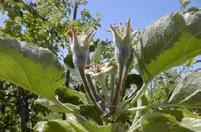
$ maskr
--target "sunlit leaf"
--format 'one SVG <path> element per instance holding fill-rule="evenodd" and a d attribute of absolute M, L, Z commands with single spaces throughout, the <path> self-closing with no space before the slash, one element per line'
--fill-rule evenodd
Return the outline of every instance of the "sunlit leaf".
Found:
<path fill-rule="evenodd" d="M 35 131 L 40 132 L 56 132 L 54 131 L 63 132 L 111 132 L 111 125 L 98 125 L 94 122 L 89 120 L 87 120 L 81 116 L 78 115 L 76 116 L 69 114 L 67 116 L 67 120 L 58 120 L 44 121 L 37 123 L 37 124 L 34 128 Z"/>
<path fill-rule="evenodd" d="M 189 59 L 195 57 L 201 53 L 201 12 L 199 9 L 198 11 L 186 12 L 185 14 L 173 13 L 163 17 L 153 23 L 145 29 L 139 42 L 135 48 L 136 53 L 136 57 L 138 61 L 139 66 L 139 70 L 143 77 L 146 82 L 148 82 L 154 77 L 160 73 L 172 67 L 180 65 L 185 62 Z"/>
<path fill-rule="evenodd" d="M 201 119 L 199 118 L 185 117 L 184 117 L 180 123 L 180 125 L 181 125 L 195 132 L 201 132 Z"/>
<path fill-rule="evenodd" d="M 100 63 L 101 59 L 102 43 L 101 41 L 100 41 L 97 46 L 97 47 L 94 52 L 92 57 L 92 61 L 97 64 Z"/>
<path fill-rule="evenodd" d="M 0 78 L 4 80 L 7 80 L 20 86 L 36 94 L 46 98 L 47 99 L 62 109 L 65 109 L 66 112 L 70 112 L 74 111 L 72 109 L 61 104 L 55 97 L 55 92 L 57 88 L 62 87 L 62 86 L 64 82 L 64 71 L 62 66 L 58 61 L 56 57 L 49 50 L 42 48 L 32 47 L 28 45 L 25 43 L 5 38 L 0 38 Z"/>
<path fill-rule="evenodd" d="M 143 115 L 143 119 L 141 121 L 141 126 L 139 130 L 145 132 L 191 132 L 190 130 L 182 126 L 178 123 L 174 117 L 168 114 L 156 113 L 149 113 L 151 114 L 147 114 Z"/>

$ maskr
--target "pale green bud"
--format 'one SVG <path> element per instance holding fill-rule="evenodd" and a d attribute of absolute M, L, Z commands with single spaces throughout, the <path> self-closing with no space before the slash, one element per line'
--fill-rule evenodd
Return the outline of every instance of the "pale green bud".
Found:
<path fill-rule="evenodd" d="M 93 31 L 89 31 L 91 32 L 83 32 L 79 35 L 76 34 L 76 32 L 72 32 L 72 35 L 70 40 L 70 44 L 71 50 L 73 54 L 73 61 L 74 65 L 78 68 L 84 68 L 87 63 L 88 63 L 89 59 L 89 51 L 90 43 L 92 39 L 95 34 Z"/>
<path fill-rule="evenodd" d="M 132 57 L 132 42 L 137 33 L 137 32 L 132 30 L 131 26 L 131 22 L 130 19 L 129 19 L 126 24 L 124 28 L 121 23 L 117 26 L 115 27 L 111 25 L 111 27 L 113 35 L 113 40 L 115 44 L 115 58 L 117 62 L 117 64 L 127 64 L 128 62 Z"/>

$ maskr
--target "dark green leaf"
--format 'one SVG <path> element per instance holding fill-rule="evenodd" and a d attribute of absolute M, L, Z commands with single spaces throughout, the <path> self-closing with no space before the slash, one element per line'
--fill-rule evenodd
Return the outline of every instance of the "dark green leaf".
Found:
<path fill-rule="evenodd" d="M 87 100 L 86 95 L 85 97 L 84 93 L 76 91 L 77 90 L 71 90 L 73 89 L 62 87 L 64 88 L 60 88 L 56 90 L 56 94 L 58 95 L 58 99 L 63 103 L 70 103 L 76 105 L 82 104 L 86 104 L 88 103 Z"/>
<path fill-rule="evenodd" d="M 71 68 L 75 68 L 74 64 L 73 63 L 72 54 L 68 54 L 64 59 L 64 63 L 69 67 Z"/>
<path fill-rule="evenodd" d="M 168 109 L 162 109 L 164 110 L 159 110 L 159 112 L 167 114 L 174 116 L 177 121 L 181 121 L 184 116 L 183 115 L 182 111 L 180 110 L 172 109 L 174 110 Z"/>
<path fill-rule="evenodd" d="M 81 105 L 80 107 L 79 114 L 85 117 L 86 119 L 95 121 L 97 123 L 100 125 L 103 125 L 103 123 L 101 119 L 101 114 L 99 110 L 93 105 Z"/>

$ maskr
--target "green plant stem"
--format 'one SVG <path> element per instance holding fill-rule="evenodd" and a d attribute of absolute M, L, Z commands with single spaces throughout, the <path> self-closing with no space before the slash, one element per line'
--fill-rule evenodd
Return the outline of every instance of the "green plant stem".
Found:
<path fill-rule="evenodd" d="M 164 107 L 179 107 L 179 105 L 173 104 L 159 104 L 157 105 L 150 105 L 137 107 L 133 108 L 130 108 L 126 111 L 130 112 L 134 112 L 138 111 L 145 110 L 153 108 Z"/>
<path fill-rule="evenodd" d="M 135 132 L 139 127 L 140 129 L 141 125 L 138 125 L 134 127 L 129 130 L 128 132 Z"/>
<path fill-rule="evenodd" d="M 136 103 L 138 99 L 142 97 L 141 96 L 145 93 L 147 86 L 146 84 L 143 84 L 142 88 L 138 91 L 137 95 L 131 100 L 131 105 L 135 103 L 135 101 Z"/>
<path fill-rule="evenodd" d="M 148 109 L 153 108 L 155 107 L 153 106 L 148 106 L 150 105 L 146 106 L 142 106 L 128 109 L 127 111 L 132 112 L 134 112 Z"/>
<path fill-rule="evenodd" d="M 75 111 L 68 106 L 66 106 L 57 99 L 55 97 L 55 99 L 54 103 L 58 106 L 65 111 L 69 113 L 73 113 Z"/>
<path fill-rule="evenodd" d="M 129 130 L 131 130 L 128 132 L 132 132 L 136 129 L 136 125 L 137 127 L 143 118 L 142 115 L 138 120 L 134 122 L 133 120 L 133 122 Z"/>
<path fill-rule="evenodd" d="M 121 105 L 122 108 L 127 108 L 129 104 L 130 105 L 131 105 L 137 102 L 137 101 L 142 95 L 142 93 L 143 95 L 146 90 L 147 86 L 146 84 L 143 84 L 142 88 L 137 92 L 136 96 L 132 97 L 134 96 L 131 97 L 123 103 Z"/>
<path fill-rule="evenodd" d="M 136 123 L 138 122 L 140 117 L 142 117 L 141 114 L 142 114 L 140 110 L 136 111 L 136 112 L 133 122 L 131 126 L 133 126 L 134 124 L 138 124 Z M 137 101 L 137 107 L 141 107 L 142 105 L 142 101 L 140 97 Z M 134 126 L 135 127 L 137 125 Z"/>

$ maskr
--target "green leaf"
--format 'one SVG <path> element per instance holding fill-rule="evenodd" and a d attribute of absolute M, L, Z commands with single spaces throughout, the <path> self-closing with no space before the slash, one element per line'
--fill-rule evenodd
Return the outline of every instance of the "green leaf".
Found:
<path fill-rule="evenodd" d="M 86 118 L 88 120 L 92 120 L 100 125 L 104 124 L 103 123 L 101 119 L 101 114 L 99 110 L 98 110 L 96 106 L 92 105 L 81 105 L 80 107 L 79 114 Z"/>
<path fill-rule="evenodd" d="M 191 132 L 190 130 L 186 128 L 181 126 L 176 120 L 173 116 L 167 114 L 157 113 L 158 112 L 154 113 L 148 114 L 143 115 L 143 119 L 141 121 L 141 126 L 140 130 L 144 132 Z"/>
<path fill-rule="evenodd" d="M 86 97 L 84 93 L 76 91 L 77 90 L 71 90 L 73 89 L 62 87 L 64 88 L 58 88 L 56 91 L 57 96 L 58 94 L 58 99 L 63 103 L 70 103 L 75 105 L 84 104 L 88 104 L 88 102 Z"/>
<path fill-rule="evenodd" d="M 37 103 L 43 106 L 44 106 L 49 109 L 57 112 L 65 112 L 65 110 L 60 108 L 61 107 L 59 107 L 54 103 L 44 98 L 41 98 L 41 97 L 37 99 L 36 102 Z"/>
<path fill-rule="evenodd" d="M 190 67 L 191 66 L 194 64 L 194 59 L 196 58 L 192 57 L 194 58 L 189 59 L 186 64 L 186 66 Z"/>
<path fill-rule="evenodd" d="M 82 124 L 83 127 L 90 132 L 111 132 L 112 128 L 111 124 L 105 125 L 99 125 L 92 121 L 88 120 L 87 120 L 84 118 L 80 116 L 76 116 L 77 120 L 80 124 Z"/>
<path fill-rule="evenodd" d="M 161 113 L 168 114 L 172 116 L 174 116 L 177 121 L 181 121 L 183 118 L 184 117 L 182 111 L 181 110 L 173 109 L 163 109 L 158 111 Z"/>
<path fill-rule="evenodd" d="M 184 8 L 193 1 L 191 0 L 179 0 L 179 1 L 183 8 Z"/>
<path fill-rule="evenodd" d="M 197 118 L 188 117 L 184 117 L 180 123 L 180 125 L 181 125 L 193 131 L 197 132 L 201 132 L 201 119 Z"/>
<path fill-rule="evenodd" d="M 93 63 L 98 64 L 100 63 L 101 59 L 102 45 L 103 42 L 101 41 L 99 41 L 97 45 L 97 47 L 94 52 L 93 55 L 92 59 Z"/>
<path fill-rule="evenodd" d="M 66 107 L 58 101 L 55 97 L 55 93 L 56 89 L 62 86 L 64 82 L 64 70 L 60 63 L 58 61 L 56 57 L 49 50 L 42 48 L 32 47 L 28 45 L 25 43 L 5 38 L 0 38 L 0 79 L 5 80 L 7 80 L 20 86 L 36 94 L 46 98 L 62 109 L 65 109 L 66 112 L 71 112 L 74 110 L 69 107 Z"/>
<path fill-rule="evenodd" d="M 73 62 L 72 54 L 68 54 L 64 59 L 64 63 L 69 67 L 73 69 L 76 67 L 74 65 Z"/>
<path fill-rule="evenodd" d="M 178 104 L 184 106 L 196 107 L 200 107 L 201 105 L 201 74 L 201 70 L 198 70 L 192 73 L 187 76 L 180 82 L 179 83 L 174 90 L 171 95 L 168 102 L 174 104 Z"/>
<path fill-rule="evenodd" d="M 180 65 L 185 62 L 189 59 L 198 55 L 201 53 L 201 11 L 188 12 L 184 13 L 186 14 L 173 13 L 163 17 L 153 23 L 145 29 L 139 42 L 135 47 L 136 57 L 138 61 L 139 71 L 142 75 L 146 83 L 147 83 L 154 77 L 160 73 L 172 67 Z"/>
<path fill-rule="evenodd" d="M 80 26 L 80 22 L 76 20 L 71 20 L 73 21 L 70 21 L 69 25 L 72 26 Z"/>
<path fill-rule="evenodd" d="M 44 98 L 38 98 L 36 101 L 37 103 L 44 106 L 50 110 L 57 112 L 67 112 L 65 108 L 66 107 L 68 107 L 74 110 L 74 111 L 78 111 L 79 110 L 78 106 L 72 104 L 66 103 L 61 104 L 65 107 L 63 108 L 62 106 L 62 108 L 53 102 L 48 100 Z"/>
<path fill-rule="evenodd" d="M 43 121 L 38 123 L 34 128 L 35 131 L 40 132 L 56 132 L 54 131 L 63 132 L 111 132 L 111 125 L 101 125 L 103 126 L 98 125 L 94 122 L 89 120 L 87 120 L 81 116 L 77 115 L 75 116 L 71 114 L 67 114 L 67 120 L 61 120 Z"/>
<path fill-rule="evenodd" d="M 35 131 L 38 132 L 87 132 L 80 124 L 76 124 L 78 123 L 72 119 L 73 120 L 66 121 L 68 120 L 56 120 L 48 121 L 44 121 L 37 123 L 37 124 L 34 128 Z"/>

